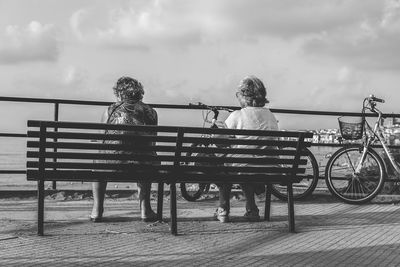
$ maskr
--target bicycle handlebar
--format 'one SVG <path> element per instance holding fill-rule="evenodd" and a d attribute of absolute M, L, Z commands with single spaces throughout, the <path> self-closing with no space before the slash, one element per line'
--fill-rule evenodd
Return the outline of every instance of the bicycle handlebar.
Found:
<path fill-rule="evenodd" d="M 370 96 L 366 98 L 369 102 L 374 102 L 385 103 L 385 100 L 380 98 L 375 97 L 374 95 L 370 95 Z"/>
<path fill-rule="evenodd" d="M 376 109 L 377 102 L 381 103 L 385 103 L 385 100 L 374 96 L 375 95 L 370 95 L 364 99 L 363 110 L 367 109 L 374 113 L 378 114 L 380 119 L 381 115 L 382 117 L 382 113 L 377 107 Z M 367 106 L 366 103 L 366 102 L 368 102 Z"/>
<path fill-rule="evenodd" d="M 231 112 L 234 110 L 221 106 L 213 106 L 207 105 L 203 103 L 199 102 L 195 103 L 189 103 L 189 106 L 196 106 L 211 110 L 212 111 L 224 110 L 225 111 Z"/>

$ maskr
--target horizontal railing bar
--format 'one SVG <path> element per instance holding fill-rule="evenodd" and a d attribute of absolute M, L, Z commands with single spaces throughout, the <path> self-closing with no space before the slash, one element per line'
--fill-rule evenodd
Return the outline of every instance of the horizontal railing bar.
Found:
<path fill-rule="evenodd" d="M 26 170 L 0 170 L 0 174 L 25 174 L 26 172 Z"/>
<path fill-rule="evenodd" d="M 104 101 L 82 100 L 61 99 L 41 98 L 12 97 L 0 97 L 0 101 L 17 102 L 45 103 L 52 103 L 78 105 L 108 106 L 115 102 Z M 297 114 L 308 115 L 339 116 L 359 116 L 363 113 L 353 112 L 319 111 L 309 110 L 277 109 L 273 108 L 272 107 L 271 112 L 276 113 Z M 182 105 L 160 104 L 148 104 L 154 108 L 177 109 L 197 109 L 204 110 L 205 108 L 200 106 L 192 105 Z M 400 117 L 400 114 L 390 114 L 384 113 L 382 117 L 395 118 Z M 241 108 L 237 106 L 220 106 L 223 108 L 237 110 Z M 364 116 L 371 117 L 375 117 L 378 115 L 370 113 L 364 115 Z"/>
<path fill-rule="evenodd" d="M 15 133 L 0 133 L 0 137 L 27 137 L 27 134 Z"/>
<path fill-rule="evenodd" d="M 63 99 L 39 98 L 14 97 L 13 97 L 0 97 L 0 101 L 15 102 L 37 103 L 67 104 L 76 105 L 87 105 L 106 106 L 110 105 L 114 102 L 104 101 L 77 100 Z"/>

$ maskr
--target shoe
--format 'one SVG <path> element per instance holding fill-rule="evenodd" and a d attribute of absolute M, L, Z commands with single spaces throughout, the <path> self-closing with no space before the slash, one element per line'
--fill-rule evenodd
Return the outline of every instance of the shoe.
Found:
<path fill-rule="evenodd" d="M 226 210 L 220 207 L 215 211 L 215 212 L 214 216 L 216 220 L 220 221 L 221 223 L 225 223 L 229 222 L 229 212 Z"/>
<path fill-rule="evenodd" d="M 92 213 L 89 216 L 89 220 L 93 222 L 101 222 L 103 218 L 102 217 L 103 212 L 103 208 L 101 208 L 98 213 L 97 215 L 92 215 L 97 213 L 95 209 L 94 212 L 92 209 Z"/>
<path fill-rule="evenodd" d="M 260 221 L 259 210 L 257 209 L 253 209 L 255 210 L 250 210 L 246 211 L 246 213 L 244 214 L 244 218 L 245 217 L 247 221 L 254 222 Z"/>
<path fill-rule="evenodd" d="M 95 223 L 102 222 L 102 216 L 97 216 L 89 215 L 89 220 Z"/>
<path fill-rule="evenodd" d="M 152 210 L 149 214 L 145 215 L 141 215 L 141 220 L 144 222 L 153 222 L 158 221 L 158 215 L 153 211 Z"/>

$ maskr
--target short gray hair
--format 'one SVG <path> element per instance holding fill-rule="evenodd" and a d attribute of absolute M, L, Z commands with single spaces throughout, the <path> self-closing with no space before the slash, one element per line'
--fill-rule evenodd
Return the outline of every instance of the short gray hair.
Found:
<path fill-rule="evenodd" d="M 248 106 L 263 107 L 266 103 L 270 103 L 269 102 L 266 97 L 267 93 L 266 94 L 266 89 L 263 83 L 260 79 L 255 76 L 251 75 L 252 76 L 247 76 L 240 81 L 237 91 L 238 94 L 243 97 Z"/>

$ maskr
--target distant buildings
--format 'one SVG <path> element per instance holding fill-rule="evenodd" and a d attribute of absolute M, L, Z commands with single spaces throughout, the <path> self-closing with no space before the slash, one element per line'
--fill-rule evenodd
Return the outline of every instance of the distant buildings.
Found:
<path fill-rule="evenodd" d="M 400 145 L 400 119 L 396 118 L 391 118 L 384 121 L 383 131 L 383 135 L 388 145 Z M 311 132 L 314 132 L 313 143 L 339 143 L 338 138 L 342 136 L 339 129 L 319 129 Z"/>

